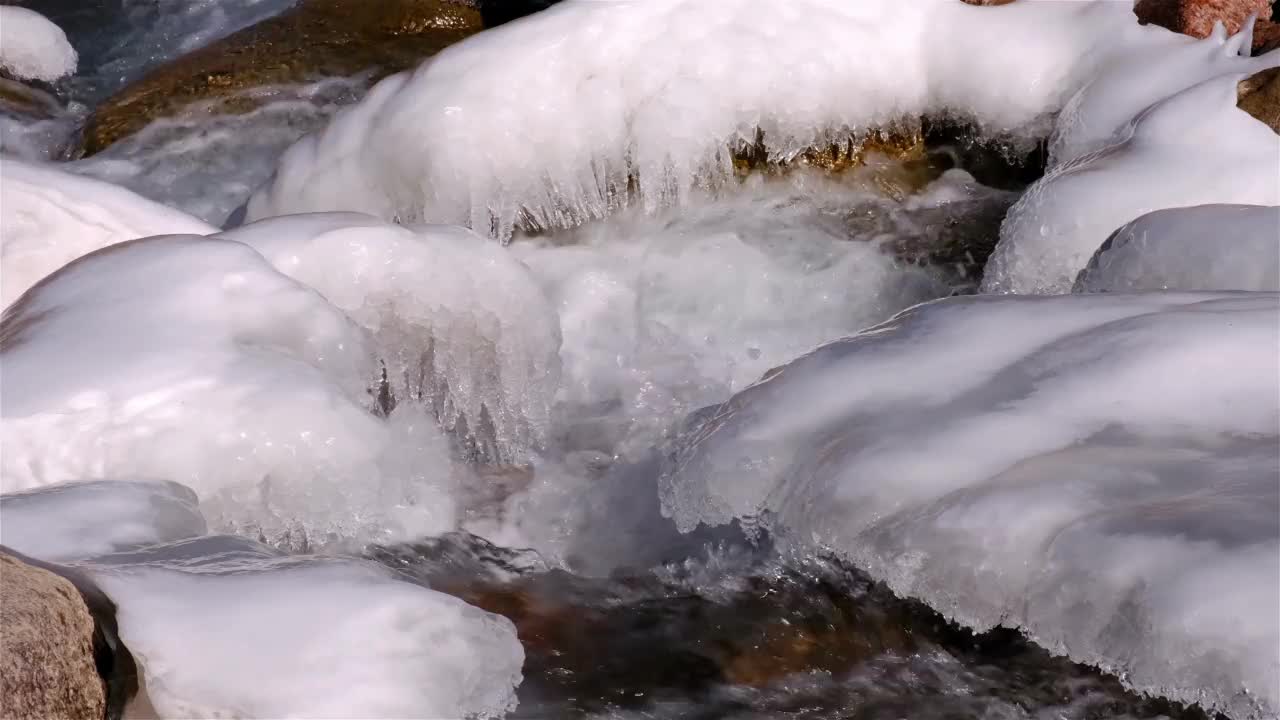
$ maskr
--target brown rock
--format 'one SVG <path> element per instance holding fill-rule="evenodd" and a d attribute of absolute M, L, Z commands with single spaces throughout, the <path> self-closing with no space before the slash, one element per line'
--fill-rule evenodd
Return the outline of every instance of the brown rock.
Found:
<path fill-rule="evenodd" d="M 84 600 L 72 583 L 48 571 L 25 563 L 6 553 L 0 553 L 0 716 L 9 720 L 50 720 L 56 718 L 99 720 L 105 716 L 106 690 L 95 665 L 94 642 L 95 622 Z"/>
<path fill-rule="evenodd" d="M 1272 130 L 1280 134 L 1280 68 L 1272 68 L 1253 75 L 1238 84 L 1238 107 L 1269 126 Z"/>
<path fill-rule="evenodd" d="M 1251 14 L 1256 14 L 1261 21 L 1271 18 L 1271 0 L 1137 0 L 1133 9 L 1141 24 L 1155 24 L 1182 34 L 1203 38 L 1209 35 L 1216 21 L 1222 21 L 1229 33 L 1237 33 Z M 1255 41 L 1260 33 L 1255 32 Z"/>
<path fill-rule="evenodd" d="M 137 131 L 158 118 L 172 116 L 197 103 L 209 103 L 211 112 L 241 113 L 254 109 L 260 101 L 244 95 L 245 90 L 370 72 L 369 82 L 419 64 L 422 60 L 483 28 L 481 13 L 475 7 L 446 0 L 302 0 L 291 9 L 166 64 L 103 102 L 89 119 L 85 133 L 85 154 L 92 154 Z"/>
<path fill-rule="evenodd" d="M 982 6 L 995 6 L 1009 4 L 1015 0 L 961 0 L 968 4 Z"/>

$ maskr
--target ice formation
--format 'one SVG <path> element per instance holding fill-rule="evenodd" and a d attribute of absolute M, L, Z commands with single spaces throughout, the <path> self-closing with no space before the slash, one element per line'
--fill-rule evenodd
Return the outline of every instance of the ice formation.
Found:
<path fill-rule="evenodd" d="M 698 0 L 622 3 L 569 0 L 535 16 L 477 35 L 442 52 L 413 73 L 393 76 L 380 83 L 360 104 L 339 114 L 324 132 L 303 139 L 284 155 L 273 180 L 250 200 L 249 218 L 317 210 L 358 210 L 393 220 L 459 223 L 506 239 L 517 222 L 544 227 L 569 227 L 633 201 L 651 210 L 732 176 L 728 146 L 754 142 L 759 129 L 772 158 L 790 158 L 806 147 L 840 143 L 923 113 L 948 110 L 972 118 L 989 134 L 1045 134 L 1047 118 L 1113 54 L 1170 36 L 1166 29 L 1138 26 L 1127 2 L 1021 2 L 986 8 L 931 0 L 797 0 L 780 4 L 735 0 L 709 4 Z"/>
<path fill-rule="evenodd" d="M 319 291 L 328 300 L 372 333 L 378 355 L 386 366 L 390 388 L 398 402 L 417 400 L 427 403 L 445 426 L 472 444 L 483 458 L 510 463 L 525 460 L 529 451 L 543 445 L 559 377 L 559 328 L 555 311 L 526 268 L 503 249 L 460 227 L 434 226 L 407 229 L 361 214 L 326 213 L 273 218 L 223 233 L 220 237 L 244 242 L 262 253 L 279 271 Z"/>
<path fill-rule="evenodd" d="M 145 236 L 164 234 L 208 234 L 218 230 L 182 212 L 158 204 L 114 185 L 64 172 L 54 166 L 27 163 L 6 156 L 0 163 L 0 305 L 7 306 L 35 283 L 71 260 L 108 245 Z"/>
<path fill-rule="evenodd" d="M 1251 74 L 1276 65 L 1276 55 L 1250 58 L 1253 24 L 1249 22 L 1236 35 L 1229 37 L 1219 22 L 1210 37 L 1199 40 L 1176 34 L 1152 34 L 1144 45 L 1131 47 L 1114 55 L 1098 69 L 1097 74 L 1068 101 L 1057 121 L 1050 143 L 1050 166 L 1067 162 L 1110 145 L 1132 120 L 1148 107 L 1191 87 L 1218 76 L 1235 73 Z"/>
<path fill-rule="evenodd" d="M 692 203 L 677 214 L 652 218 L 632 212 L 583 228 L 572 237 L 517 241 L 509 247 L 543 284 L 559 312 L 564 372 L 559 398 L 562 404 L 561 446 L 608 453 L 645 452 L 690 411 L 723 400 L 757 379 L 762 373 L 814 347 L 880 321 L 909 305 L 948 294 L 949 288 L 934 272 L 900 263 L 881 247 L 879 232 L 856 234 L 839 210 L 869 199 L 865 192 L 763 183 L 732 198 Z"/>
<path fill-rule="evenodd" d="M 198 500 L 191 490 L 172 482 L 108 481 L 92 481 L 59 484 L 22 492 L 0 495 L 0 543 L 32 557 L 52 562 L 65 562 L 142 546 L 199 536 L 206 532 L 206 523 L 198 508 Z"/>
<path fill-rule="evenodd" d="M 1234 717 L 1270 716 L 1280 710 L 1280 676 L 1275 650 L 1280 641 L 1280 398 L 1280 296 L 1269 294 L 1164 294 L 954 298 L 919 306 L 878 327 L 807 354 L 716 409 L 687 433 L 663 481 L 663 508 L 683 527 L 745 518 L 767 523 L 796 545 L 832 550 L 893 587 L 978 630 L 1000 625 L 1018 627 L 1045 648 L 1112 671 L 1134 687 L 1229 712 Z"/>
<path fill-rule="evenodd" d="M 511 623 L 444 594 L 396 580 L 383 569 L 354 560 L 315 558 L 266 560 L 241 552 L 222 563 L 109 567 L 101 566 L 93 576 L 117 604 L 120 635 L 141 667 L 143 694 L 130 710 L 134 717 L 145 717 L 150 709 L 161 717 L 312 718 L 499 717 L 515 705 L 514 687 L 520 682 L 523 652 Z"/>
<path fill-rule="evenodd" d="M 1147 214 L 1122 227 L 1101 247 L 1078 277 L 1075 286 L 1077 292 L 1128 292 L 1150 290 L 1221 290 L 1280 291 L 1280 207 L 1237 205 L 1206 205 L 1162 210 Z"/>
<path fill-rule="evenodd" d="M 983 288 L 987 292 L 1048 293 L 1067 292 L 1092 255 L 1117 228 L 1148 212 L 1167 208 L 1219 203 L 1280 205 L 1280 176 L 1275 163 L 1280 154 L 1280 135 L 1236 107 L 1239 74 L 1228 74 L 1201 83 L 1153 106 L 1136 119 L 1127 139 L 1055 168 L 1025 193 L 1006 218 L 998 245 L 985 270 Z M 1266 55 L 1270 65 L 1280 65 L 1280 52 Z"/>
<path fill-rule="evenodd" d="M 50 276 L 8 308 L 0 324 L 0 358 L 4 374 L 1 477 L 6 491 L 90 478 L 156 478 L 177 481 L 197 491 L 215 526 L 255 523 L 274 529 L 295 520 L 314 533 L 357 534 L 366 526 L 415 534 L 453 527 L 447 452 L 433 421 L 404 412 L 385 420 L 373 416 L 369 390 L 379 373 L 368 334 L 317 293 L 277 272 L 253 249 L 239 242 L 190 236 L 166 236 L 118 244 L 79 259 Z"/>
<path fill-rule="evenodd" d="M 12 5 L 2 5 L 0 9 L 0 68 L 21 79 L 51 82 L 75 72 L 77 64 L 77 54 L 62 30 L 42 15 L 30 9 Z"/>

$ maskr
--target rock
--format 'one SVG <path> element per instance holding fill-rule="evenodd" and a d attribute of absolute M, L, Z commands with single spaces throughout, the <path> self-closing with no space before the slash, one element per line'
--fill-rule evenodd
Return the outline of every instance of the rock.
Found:
<path fill-rule="evenodd" d="M 65 718 L 96 720 L 105 717 L 106 691 L 95 665 L 94 645 L 95 622 L 85 601 L 71 582 L 48 571 L 23 562 L 11 555 L 0 552 L 0 712 L 0 716 L 11 720 Z"/>
<path fill-rule="evenodd" d="M 374 3 L 351 0 L 302 0 L 291 9 L 166 64 L 104 101 L 91 116 L 85 129 L 85 151 L 88 156 L 141 129 L 157 118 L 172 116 L 198 103 L 208 103 L 210 112 L 241 113 L 254 109 L 262 101 L 244 94 L 251 89 L 369 73 L 369 82 L 419 64 L 423 59 L 484 28 L 481 12 L 471 5 L 447 0 L 380 0 Z"/>
<path fill-rule="evenodd" d="M 980 6 L 995 6 L 1009 4 L 1015 0 L 961 0 L 968 4 Z"/>
<path fill-rule="evenodd" d="M 1238 107 L 1269 126 L 1272 130 L 1280 134 L 1280 68 L 1272 68 L 1250 76 L 1238 84 Z"/>
<path fill-rule="evenodd" d="M 1180 33 L 1200 38 L 1208 37 L 1216 21 L 1222 21 L 1229 33 L 1233 34 L 1239 31 L 1250 16 L 1256 13 L 1258 20 L 1254 34 L 1254 52 L 1262 51 L 1270 43 L 1273 48 L 1280 32 L 1280 28 L 1269 20 L 1272 16 L 1272 0 L 1137 0 L 1133 9 L 1141 24 L 1155 24 Z"/>

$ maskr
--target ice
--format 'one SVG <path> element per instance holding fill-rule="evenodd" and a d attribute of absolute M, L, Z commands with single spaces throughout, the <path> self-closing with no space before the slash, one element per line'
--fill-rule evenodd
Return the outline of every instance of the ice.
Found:
<path fill-rule="evenodd" d="M 1162 210 L 1144 215 L 1119 229 L 1098 251 L 1076 280 L 1076 292 L 1126 292 L 1169 289 L 1186 290 L 1235 290 L 1280 291 L 1280 207 L 1237 205 L 1206 205 Z"/>
<path fill-rule="evenodd" d="M 446 428 L 460 435 L 486 459 L 508 463 L 526 460 L 529 452 L 546 444 L 550 408 L 558 385 L 560 332 L 555 310 L 526 268 L 502 248 L 461 227 L 433 226 L 405 229 L 365 215 L 334 213 L 273 218 L 221 234 L 256 248 L 283 273 L 315 289 L 373 334 L 376 351 L 386 367 L 391 390 L 398 402 L 414 400 L 428 404 Z"/>
<path fill-rule="evenodd" d="M 165 236 L 115 245 L 77 260 L 40 283 L 6 311 L 0 326 L 0 368 L 3 372 L 0 483 L 9 491 L 89 478 L 158 478 L 183 483 L 197 492 L 212 526 L 280 529 L 297 522 L 313 538 L 356 536 L 368 532 L 419 534 L 453 527 L 448 451 L 434 421 L 407 411 L 384 420 L 371 413 L 378 366 L 368 334 L 319 294 L 277 272 L 253 249 L 239 242 L 190 236 Z"/>
<path fill-rule="evenodd" d="M 828 550 L 973 629 L 1012 626 L 1055 653 L 1104 668 L 1136 688 L 1247 718 L 1273 716 L 1280 707 L 1280 675 L 1275 651 L 1280 639 L 1280 353 L 1280 297 L 1272 293 L 955 297 L 915 307 L 883 325 L 807 354 L 719 407 L 709 408 L 683 438 L 662 482 L 664 510 L 684 528 L 742 518 L 765 523 L 796 548 Z"/>
<path fill-rule="evenodd" d="M 41 14 L 29 9 L 12 5 L 0 6 L 0 68 L 18 78 L 51 82 L 75 72 L 77 64 L 77 53 L 68 41 L 64 32 Z"/>
<path fill-rule="evenodd" d="M 509 247 L 543 284 L 557 309 L 562 334 L 561 447 L 615 454 L 642 453 L 664 437 L 674 424 L 696 408 L 726 399 L 770 369 L 818 345 L 881 321 L 909 305 L 948 294 L 949 288 L 939 273 L 898 262 L 880 245 L 892 236 L 871 232 L 858 235 L 845 216 L 851 206 L 876 200 L 869 193 L 812 184 L 760 183 L 729 199 L 692 201 L 682 212 L 651 218 L 637 211 L 587 226 L 571 236 L 516 241 Z"/>
<path fill-rule="evenodd" d="M 179 211 L 160 205 L 114 185 L 64 172 L 56 166 L 28 163 L 7 157 L 0 161 L 0 305 L 7 306 L 38 281 L 71 260 L 108 245 L 145 236 L 165 234 L 208 234 L 218 230 Z"/>
<path fill-rule="evenodd" d="M 125 717 L 344 718 L 498 718 L 514 707 L 524 655 L 513 625 L 506 619 L 474 608 L 455 598 L 395 579 L 384 568 L 362 561 L 322 557 L 272 558 L 270 552 L 239 539 L 202 538 L 169 552 L 163 545 L 135 558 L 143 564 L 97 563 L 93 578 L 117 604 L 120 635 L 140 666 L 141 690 Z M 201 547 L 214 556 L 199 559 Z"/>
<path fill-rule="evenodd" d="M 1277 56 L 1250 58 L 1253 27 L 1252 21 L 1230 38 L 1220 23 L 1210 37 L 1198 40 L 1179 34 L 1151 34 L 1143 46 L 1131 48 L 1115 55 L 1099 69 L 1097 75 L 1072 97 L 1058 118 L 1050 144 L 1050 165 L 1057 165 L 1101 149 L 1114 141 L 1114 137 L 1146 108 L 1195 85 L 1222 75 L 1234 73 L 1251 74 L 1275 65 Z"/>
<path fill-rule="evenodd" d="M 0 543 L 32 557 L 51 562 L 65 562 L 150 544 L 195 537 L 206 533 L 206 523 L 199 511 L 195 493 L 177 483 L 103 480 L 55 485 L 22 492 L 0 495 Z"/>
<path fill-rule="evenodd" d="M 1126 140 L 1056 168 L 1030 189 L 1010 211 L 1001 231 L 1001 239 L 985 270 L 983 289 L 990 292 L 1050 293 L 1070 291 L 1076 276 L 1106 239 L 1121 226 L 1149 212 L 1167 208 L 1221 203 L 1280 206 L 1280 176 L 1275 163 L 1280 154 L 1280 135 L 1236 107 L 1237 85 L 1244 75 L 1228 74 L 1206 81 L 1157 104 L 1139 116 Z M 1280 65 L 1280 52 L 1265 55 L 1271 65 Z"/>
<path fill-rule="evenodd" d="M 274 179 L 249 202 L 248 218 L 321 210 L 356 210 L 389 219 L 460 224 L 506 239 L 514 226 L 569 227 L 632 203 L 651 211 L 684 199 L 696 188 L 732 181 L 729 146 L 754 143 L 759 129 L 771 158 L 790 159 L 806 147 L 842 143 L 925 113 L 948 111 L 974 120 L 987 135 L 1028 138 L 1047 135 L 1049 117 L 1113 54 L 1171 34 L 1162 28 L 1138 26 L 1127 2 L 1020 2 L 994 8 L 931 0 L 796 0 L 792 2 L 669 0 L 625 3 L 567 0 L 537 15 L 479 34 L 440 53 L 413 73 L 387 77 L 359 105 L 341 112 L 323 132 L 304 138 L 284 154 Z"/>

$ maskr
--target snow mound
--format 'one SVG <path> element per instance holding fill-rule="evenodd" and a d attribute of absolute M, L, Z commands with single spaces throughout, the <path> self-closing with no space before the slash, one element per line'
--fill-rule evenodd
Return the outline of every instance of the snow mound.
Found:
<path fill-rule="evenodd" d="M 378 566 L 355 560 L 316 557 L 273 558 L 266 549 L 236 538 L 205 538 L 177 549 L 178 561 L 164 561 L 167 550 L 163 545 L 133 559 L 147 561 L 136 565 L 98 564 L 92 576 L 117 605 L 120 635 L 140 666 L 141 690 L 129 712 L 136 716 L 185 717 L 288 718 L 499 718 L 516 705 L 514 687 L 520 683 L 523 652 L 513 626 L 507 619 L 476 609 L 455 598 L 400 581 Z M 200 547 L 216 554 L 200 558 Z"/>
<path fill-rule="evenodd" d="M 1023 138 L 1047 135 L 1047 121 L 1110 55 L 1125 49 L 1168 46 L 1171 33 L 1161 28 L 1138 26 L 1130 8 L 1123 2 L 1021 2 L 999 7 L 975 7 L 953 0 L 802 0 L 764 4 L 755 0 L 624 2 L 568 0 L 534 16 L 479 34 L 440 53 L 413 73 L 392 76 L 375 87 L 361 103 L 338 114 L 323 132 L 304 138 L 284 154 L 274 178 L 248 204 L 248 218 L 321 210 L 354 210 L 404 222 L 430 221 L 462 225 L 506 240 L 515 227 L 568 228 L 631 204 L 652 211 L 734 178 L 729 147 L 754 144 L 760 131 L 769 157 L 788 160 L 807 148 L 841 144 L 929 112 L 953 112 L 972 119 L 988 134 Z"/>
<path fill-rule="evenodd" d="M 328 213 L 281 217 L 254 223 L 219 235 L 251 246 L 264 255 L 279 271 L 313 288 L 371 332 L 396 402 L 419 401 L 427 404 L 445 427 L 463 439 L 480 458 L 506 463 L 525 461 L 530 451 L 545 444 L 551 404 L 559 381 L 559 327 L 555 311 L 525 267 L 506 251 L 467 230 L 446 225 L 407 229 L 359 214 Z"/>
<path fill-rule="evenodd" d="M 1207 205 L 1195 207 L 1168 209 L 1144 215 L 1119 229 L 1098 251 L 1078 277 L 1075 286 L 1075 292 L 1128 292 L 1150 290 L 1227 290 L 1280 291 L 1280 207 L 1240 205 Z"/>
<path fill-rule="evenodd" d="M 1019 628 L 1042 647 L 1112 672 L 1133 687 L 1242 717 L 1272 717 L 1280 708 L 1280 613 L 1280 342 L 1280 296 L 1271 293 L 1163 294 L 955 298 L 918 306 L 879 326 L 801 357 L 719 407 L 709 408 L 683 438 L 662 482 L 663 508 L 683 529 L 740 518 L 766 524 L 795 546 L 834 552 L 907 595 L 978 631 L 1001 625 Z"/>
<path fill-rule="evenodd" d="M 274 270 L 261 255 L 242 243 L 191 236 L 165 236 L 118 244 L 78 259 L 40 283 L 7 309 L 0 323 L 0 364 L 4 373 L 1 476 L 5 491 L 88 478 L 164 478 L 195 489 L 213 526 L 257 523 L 275 530 L 295 520 L 313 533 L 351 536 L 369 525 L 387 533 L 448 529 L 453 523 L 447 451 L 434 424 L 402 412 L 384 421 L 370 412 L 378 369 L 368 334 L 323 297 Z"/>
<path fill-rule="evenodd" d="M 6 307 L 38 281 L 73 259 L 108 245 L 151 235 L 215 233 L 217 229 L 179 211 L 158 204 L 115 185 L 64 172 L 52 166 L 32 164 L 5 157 L 0 163 L 0 304 Z"/>
<path fill-rule="evenodd" d="M 0 7 L 0 68 L 21 79 L 51 82 L 75 72 L 77 64 L 77 53 L 68 41 L 65 34 L 59 27 L 37 12 L 19 6 L 5 5 Z"/>
<path fill-rule="evenodd" d="M 177 483 L 104 480 L 61 484 L 15 493 L 0 495 L 0 543 L 32 557 L 51 562 L 65 562 L 140 546 L 199 536 L 206 532 L 206 523 L 199 511 L 195 493 Z"/>
<path fill-rule="evenodd" d="M 984 272 L 984 292 L 1039 293 L 1068 292 L 1091 256 L 1117 228 L 1149 212 L 1167 208 L 1222 203 L 1280 205 L 1280 178 L 1275 161 L 1280 155 L 1280 135 L 1236 107 L 1237 84 L 1245 75 L 1229 74 L 1201 83 L 1148 109 L 1135 120 L 1126 139 L 1056 168 L 1030 188 L 1010 211 L 1001 230 L 1001 239 Z M 1280 52 L 1266 55 L 1269 65 L 1280 66 Z"/>

